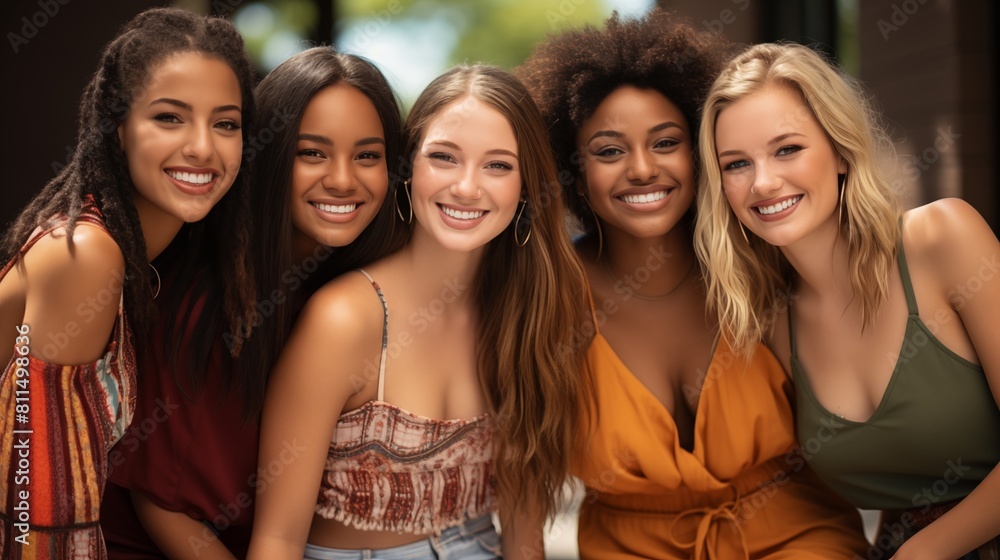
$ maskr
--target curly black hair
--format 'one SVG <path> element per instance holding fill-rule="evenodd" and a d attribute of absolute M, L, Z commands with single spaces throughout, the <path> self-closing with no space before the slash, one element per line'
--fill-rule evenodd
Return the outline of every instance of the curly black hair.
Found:
<path fill-rule="evenodd" d="M 93 196 L 107 229 L 123 253 L 127 281 L 124 288 L 125 308 L 140 354 L 156 314 L 151 289 L 154 283 L 139 218 L 133 199 L 133 187 L 117 128 L 127 117 L 132 101 L 140 96 L 157 64 L 174 54 L 196 51 L 224 61 L 236 74 L 242 94 L 242 133 L 245 146 L 254 129 L 253 71 L 240 34 L 228 20 L 203 16 L 175 8 L 154 8 L 141 13 L 128 22 L 104 50 L 97 69 L 84 90 L 81 100 L 76 149 L 68 165 L 31 200 L 3 237 L 0 254 L 3 263 L 15 257 L 31 231 L 57 217 L 67 217 L 67 240 L 72 250 L 72 237 L 85 197 Z M 243 256 L 250 239 L 248 174 L 242 169 L 232 188 L 202 222 L 185 225 L 172 244 L 182 244 L 195 253 L 184 255 L 191 263 L 205 264 L 215 269 L 217 278 L 228 278 L 223 299 L 226 312 L 232 323 L 253 307 L 254 292 L 252 275 Z"/>
<path fill-rule="evenodd" d="M 719 33 L 701 32 L 682 22 L 672 13 L 657 9 L 640 19 L 622 20 L 616 12 L 606 21 L 604 31 L 590 26 L 553 36 L 538 45 L 531 56 L 516 72 L 529 89 L 549 127 L 549 135 L 559 168 L 559 178 L 571 211 L 580 221 L 586 233 L 595 227 L 594 219 L 585 199 L 576 189 L 581 173 L 577 135 L 578 131 L 606 97 L 616 89 L 625 85 L 658 91 L 679 107 L 689 123 L 693 146 L 697 146 L 697 134 L 701 106 L 712 83 L 733 50 L 729 41 Z"/>

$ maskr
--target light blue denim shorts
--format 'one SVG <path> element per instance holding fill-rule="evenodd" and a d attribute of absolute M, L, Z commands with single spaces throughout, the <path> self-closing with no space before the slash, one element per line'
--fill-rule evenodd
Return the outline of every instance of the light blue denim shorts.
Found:
<path fill-rule="evenodd" d="M 423 540 L 401 546 L 383 549 L 352 550 L 329 548 L 306 544 L 304 560 L 494 560 L 501 557 L 501 543 L 500 538 L 493 524 L 491 515 L 486 515 L 481 517 L 467 521 L 460 525 L 445 529 L 439 536 L 431 536 Z"/>

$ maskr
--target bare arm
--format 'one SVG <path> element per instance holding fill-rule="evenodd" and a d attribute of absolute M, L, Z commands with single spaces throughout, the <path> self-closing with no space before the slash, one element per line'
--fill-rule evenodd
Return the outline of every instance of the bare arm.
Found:
<path fill-rule="evenodd" d="M 235 556 L 226 548 L 209 528 L 183 513 L 171 511 L 161 508 L 139 491 L 131 491 L 133 505 L 139 519 L 149 536 L 164 555 L 173 560 L 235 560 Z"/>
<path fill-rule="evenodd" d="M 22 282 L 26 287 L 23 323 L 30 328 L 30 353 L 51 363 L 70 365 L 89 363 L 101 357 L 109 341 L 116 318 L 124 284 L 124 259 L 115 241 L 105 231 L 80 223 L 74 233 L 74 251 L 70 252 L 65 236 L 59 230 L 41 239 L 26 254 L 20 272 Z"/>
<path fill-rule="evenodd" d="M 316 506 L 320 483 L 335 425 L 348 399 L 357 390 L 350 381 L 363 372 L 364 360 L 371 357 L 362 350 L 372 347 L 372 339 L 381 340 L 381 331 L 369 333 L 370 315 L 379 312 L 377 308 L 364 305 L 368 299 L 352 297 L 350 291 L 338 293 L 339 281 L 322 289 L 311 298 L 282 353 L 268 384 L 261 428 L 255 521 L 248 558 L 264 560 L 281 559 L 301 559 Z M 381 314 L 376 323 L 381 327 Z"/>
<path fill-rule="evenodd" d="M 510 560 L 532 560 L 545 558 L 544 545 L 544 532 L 545 517 L 539 508 L 531 501 L 507 516 L 501 509 L 502 529 L 502 542 L 503 558 Z"/>
<path fill-rule="evenodd" d="M 949 512 L 917 534 L 903 545 L 893 558 L 900 560 L 923 558 L 956 558 L 972 550 L 1000 534 L 1000 508 L 995 507 L 1000 498 L 1000 467 L 995 467 L 977 487 Z M 935 268 L 941 271 L 943 287 L 966 283 L 969 278 L 979 275 L 984 263 L 1000 262 L 1000 243 L 980 215 L 968 204 L 959 200 L 946 200 L 935 203 L 934 227 L 941 229 L 940 261 Z M 982 282 L 982 288 L 970 304 L 955 306 L 982 365 L 994 399 L 1000 407 L 1000 321 L 996 320 L 1000 312 L 1000 274 Z"/>

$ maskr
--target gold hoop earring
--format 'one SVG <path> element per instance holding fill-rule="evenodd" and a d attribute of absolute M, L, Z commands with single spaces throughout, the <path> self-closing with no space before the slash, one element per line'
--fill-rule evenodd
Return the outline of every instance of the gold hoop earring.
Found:
<path fill-rule="evenodd" d="M 522 241 L 518 239 L 518 232 L 523 226 L 521 222 L 521 219 L 524 214 L 524 211 L 527 205 L 527 199 L 521 199 L 521 204 L 514 222 L 514 238 L 515 244 L 519 247 L 524 247 L 528 242 L 531 236 L 531 232 L 530 213 L 527 222 L 528 231 L 527 234 Z"/>
<path fill-rule="evenodd" d="M 846 173 L 838 175 L 839 183 L 838 187 L 839 193 L 838 214 L 838 224 L 843 225 L 843 219 L 842 221 L 843 212 L 846 196 Z"/>
<path fill-rule="evenodd" d="M 738 219 L 736 220 L 739 226 L 739 228 L 747 244 L 747 246 L 751 246 L 750 245 L 749 239 L 744 226 L 742 222 Z"/>
<path fill-rule="evenodd" d="M 592 214 L 598 236 L 598 248 L 597 259 L 601 258 L 603 247 L 603 234 L 599 219 L 596 213 L 593 209 L 588 202 L 588 207 Z"/>
<path fill-rule="evenodd" d="M 407 179 L 399 189 L 394 193 L 394 197 L 396 213 L 403 222 L 407 224 L 412 224 L 413 218 L 412 197 L 411 199 L 409 188 L 411 179 Z M 406 196 L 409 213 L 409 218 L 404 217 L 399 201 L 398 195 L 400 190 L 403 190 Z"/>
<path fill-rule="evenodd" d="M 161 279 L 159 274 L 156 268 L 150 262 L 149 265 L 151 269 L 152 269 L 155 275 L 157 281 L 156 288 L 153 294 L 153 300 L 157 297 L 160 292 L 161 284 Z"/>

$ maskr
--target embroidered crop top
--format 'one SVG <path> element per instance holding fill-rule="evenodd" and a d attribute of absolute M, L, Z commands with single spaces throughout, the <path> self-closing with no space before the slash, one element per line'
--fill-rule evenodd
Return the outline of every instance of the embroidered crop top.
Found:
<path fill-rule="evenodd" d="M 340 416 L 330 445 L 315 513 L 325 518 L 337 520 L 359 529 L 422 534 L 437 534 L 447 528 L 491 512 L 497 508 L 492 469 L 492 426 L 485 414 L 471 419 L 438 420 L 416 415 L 384 401 L 384 378 L 388 331 L 388 310 L 381 288 L 364 270 L 359 270 L 372 284 L 383 306 L 384 320 L 378 383 L 378 398 Z"/>

